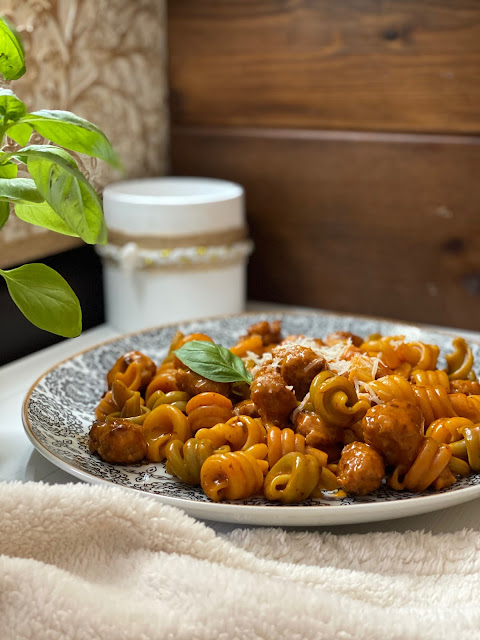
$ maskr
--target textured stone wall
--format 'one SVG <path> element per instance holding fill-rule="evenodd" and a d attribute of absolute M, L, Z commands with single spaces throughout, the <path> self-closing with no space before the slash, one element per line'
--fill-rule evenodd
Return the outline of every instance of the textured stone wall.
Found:
<path fill-rule="evenodd" d="M 44 108 L 68 110 L 95 123 L 106 133 L 123 162 L 125 171 L 123 176 L 98 160 L 76 156 L 81 168 L 100 192 L 106 183 L 122 178 L 161 175 L 166 170 L 168 123 L 166 65 L 166 12 L 164 0 L 20 0 L 2 0 L 0 12 L 14 23 L 22 37 L 26 49 L 27 74 L 9 85 L 31 111 Z M 63 250 L 78 241 L 26 225 L 12 216 L 0 234 L 0 266 L 7 266 Z"/>

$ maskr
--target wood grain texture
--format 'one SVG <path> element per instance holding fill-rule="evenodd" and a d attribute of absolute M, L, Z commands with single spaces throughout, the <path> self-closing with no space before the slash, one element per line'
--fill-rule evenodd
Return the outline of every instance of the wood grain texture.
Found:
<path fill-rule="evenodd" d="M 213 176 L 237 181 L 246 187 L 249 226 L 256 248 L 249 265 L 249 294 L 251 298 L 479 330 L 480 317 L 480 183 L 477 176 L 480 163 L 480 138 L 294 131 L 183 128 L 177 127 L 172 130 L 171 150 L 172 174 Z"/>
<path fill-rule="evenodd" d="M 326 0 L 172 0 L 168 4 L 170 106 L 173 123 L 182 125 L 249 126 L 388 131 L 480 133 L 480 5 L 477 1 L 353 0 L 338 3 Z"/>

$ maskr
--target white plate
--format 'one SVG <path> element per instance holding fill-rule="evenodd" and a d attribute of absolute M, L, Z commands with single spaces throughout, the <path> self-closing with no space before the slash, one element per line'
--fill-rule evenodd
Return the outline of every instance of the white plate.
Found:
<path fill-rule="evenodd" d="M 37 450 L 58 467 L 87 482 L 120 485 L 128 489 L 147 493 L 166 503 L 182 508 L 192 516 L 208 520 L 263 525 L 306 526 L 359 523 L 391 519 L 429 512 L 465 502 L 480 496 L 480 474 L 475 474 L 438 493 L 428 492 L 419 495 L 406 492 L 396 492 L 385 486 L 370 496 L 343 499 L 339 501 L 308 501 L 298 505 L 281 505 L 256 497 L 242 502 L 212 503 L 199 488 L 188 487 L 166 473 L 163 464 L 131 465 L 113 465 L 103 462 L 88 451 L 87 438 L 96 405 L 105 389 L 105 375 L 119 356 L 132 349 L 140 350 L 157 362 L 161 361 L 176 330 L 205 333 L 224 346 L 231 346 L 250 324 L 263 320 L 282 320 L 283 334 L 301 334 L 323 338 L 332 331 L 345 330 L 364 336 L 377 332 L 386 335 L 404 335 L 410 340 L 421 340 L 439 345 L 443 354 L 451 349 L 452 334 L 379 319 L 318 312 L 308 313 L 257 313 L 210 319 L 160 327 L 122 337 L 99 345 L 61 362 L 41 376 L 32 386 L 24 401 L 23 420 L 26 433 Z M 476 362 L 480 362 L 480 344 L 469 340 Z"/>

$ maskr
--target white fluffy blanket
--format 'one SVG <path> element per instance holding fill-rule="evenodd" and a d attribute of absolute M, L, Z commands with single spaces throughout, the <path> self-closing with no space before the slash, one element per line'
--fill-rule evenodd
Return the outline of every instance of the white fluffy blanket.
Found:
<path fill-rule="evenodd" d="M 480 638 L 480 536 L 474 533 L 432 535 L 418 532 L 345 535 L 289 532 L 279 529 L 237 529 L 227 536 L 218 536 L 211 528 L 162 503 L 121 489 L 80 484 L 50 486 L 37 483 L 0 483 L 0 640 L 31 640 L 76 639 L 80 640 L 223 639 L 261 639 L 283 640 L 325 639 L 358 640 Z"/>

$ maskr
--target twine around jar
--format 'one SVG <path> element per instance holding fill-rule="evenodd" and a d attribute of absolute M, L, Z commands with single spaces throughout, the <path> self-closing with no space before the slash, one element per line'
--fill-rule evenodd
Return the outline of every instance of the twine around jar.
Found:
<path fill-rule="evenodd" d="M 111 230 L 108 237 L 109 242 L 105 245 L 97 245 L 96 250 L 103 259 L 116 264 L 126 271 L 149 269 L 187 269 L 214 268 L 243 262 L 253 250 L 253 243 L 247 237 L 247 228 L 242 228 L 202 234 L 195 234 L 180 236 L 161 236 L 157 235 L 143 236 L 134 236 Z"/>

